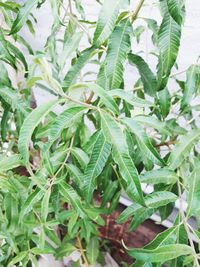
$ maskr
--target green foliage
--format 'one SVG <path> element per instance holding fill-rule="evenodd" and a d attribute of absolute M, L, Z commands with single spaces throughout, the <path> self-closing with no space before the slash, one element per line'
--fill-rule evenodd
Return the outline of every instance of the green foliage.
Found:
<path fill-rule="evenodd" d="M 107 55 L 105 61 L 105 79 L 108 79 L 107 83 L 109 84 L 109 89 L 120 88 L 121 84 L 123 80 L 124 62 L 125 62 L 127 57 L 127 53 L 130 51 L 131 45 L 130 40 L 130 36 L 132 32 L 132 27 L 130 23 L 129 19 L 125 19 L 117 26 L 115 28 L 109 39 L 108 50 Z"/>
<path fill-rule="evenodd" d="M 161 90 L 165 88 L 167 84 L 168 79 L 171 72 L 171 70 L 175 63 L 177 57 L 180 44 L 181 30 L 181 26 L 172 18 L 168 12 L 165 12 L 163 16 L 163 20 L 158 33 L 158 46 L 160 51 L 159 56 L 159 60 L 157 68 L 158 68 L 158 81 L 157 90 Z"/>
<path fill-rule="evenodd" d="M 139 16 L 141 8 L 149 2 L 141 0 L 133 11 L 135 1 L 127 0 L 92 1 L 100 11 L 97 19 L 92 22 L 87 14 L 87 9 L 81 0 L 49 1 L 53 17 L 53 25 L 45 25 L 51 31 L 43 48 L 36 52 L 21 31 L 24 27 L 37 39 L 37 21 L 35 17 L 39 8 L 45 8 L 43 0 L 26 0 L 22 6 L 14 1 L 1 1 L 0 60 L 0 100 L 1 106 L 0 121 L 0 144 L 1 148 L 0 165 L 0 266 L 37 266 L 38 255 L 51 253 L 58 261 L 68 256 L 78 255 L 72 266 L 93 266 L 98 263 L 104 266 L 102 248 L 104 244 L 98 230 L 107 223 L 104 217 L 117 210 L 121 195 L 126 195 L 132 203 L 122 211 L 116 221 L 121 224 L 129 220 L 129 230 L 133 231 L 154 214 L 160 215 L 161 220 L 167 219 L 172 212 L 175 203 L 179 204 L 180 209 L 170 228 L 157 235 L 152 241 L 143 248 L 124 248 L 135 261 L 133 266 L 143 267 L 176 266 L 199 266 L 199 245 L 195 247 L 193 237 L 199 243 L 200 237 L 199 207 L 200 203 L 200 156 L 199 147 L 200 131 L 198 127 L 199 104 L 193 104 L 193 99 L 198 99 L 200 70 L 198 62 L 187 67 L 187 71 L 177 70 L 186 76 L 182 80 L 178 80 L 174 69 L 179 67 L 177 59 L 185 13 L 184 0 L 165 0 L 155 1 L 161 12 L 161 22 L 151 18 Z M 151 64 L 148 56 L 141 43 L 147 29 L 150 33 L 153 50 L 149 51 L 156 64 Z M 45 103 L 38 105 L 33 96 L 38 89 L 48 91 L 51 100 L 45 98 Z M 188 224 L 191 217 L 197 220 L 197 230 Z M 127 83 L 127 76 L 131 76 L 131 82 Z M 151 194 L 147 189 L 144 193 L 143 188 L 151 188 Z"/>
<path fill-rule="evenodd" d="M 130 64 L 131 64 L 135 65 L 138 69 L 139 72 L 141 76 L 141 80 L 143 84 L 145 93 L 149 94 L 151 96 L 155 96 L 156 90 L 156 79 L 154 75 L 150 69 L 148 65 L 139 55 L 129 54 L 129 57 L 128 57 Z"/>
<path fill-rule="evenodd" d="M 16 33 L 23 27 L 27 20 L 28 16 L 33 8 L 38 2 L 39 4 L 39 0 L 33 0 L 35 1 L 30 0 L 25 2 L 24 6 L 21 7 L 18 12 L 16 20 L 14 21 L 12 26 L 11 29 L 10 34 L 14 34 Z"/>

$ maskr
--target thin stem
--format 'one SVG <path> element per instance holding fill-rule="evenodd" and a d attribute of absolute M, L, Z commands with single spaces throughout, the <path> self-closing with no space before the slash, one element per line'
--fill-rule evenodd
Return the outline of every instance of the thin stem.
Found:
<path fill-rule="evenodd" d="M 94 95 L 94 92 L 91 92 L 88 98 L 85 102 L 85 103 L 90 104 Z"/>
<path fill-rule="evenodd" d="M 159 147 L 166 146 L 169 148 L 169 146 L 176 143 L 178 141 L 174 140 L 170 140 L 159 144 L 156 144 L 155 147 Z"/>
<path fill-rule="evenodd" d="M 70 11 L 69 13 L 66 7 L 65 7 L 61 1 L 60 2 L 67 15 L 73 19 L 73 20 L 86 34 L 90 43 L 91 43 L 91 37 L 88 30 L 80 23 L 78 19 L 76 19 L 76 18 L 72 12 L 72 6 L 70 6 L 70 2 L 71 3 L 69 0 L 69 7 Z"/>
<path fill-rule="evenodd" d="M 181 187 L 179 181 L 178 182 L 178 191 L 180 202 L 180 212 L 184 226 L 187 234 L 190 245 L 193 251 L 194 261 L 194 266 L 199 266 L 199 262 L 198 261 L 196 252 L 195 248 L 191 234 L 189 227 L 188 229 L 187 217 L 186 219 L 185 214 L 183 209 L 182 196 Z"/>
<path fill-rule="evenodd" d="M 62 97 L 73 102 L 84 106 L 90 109 L 97 110 L 97 107 L 94 106 L 85 102 L 80 101 L 72 98 L 64 94 L 62 94 Z"/>
<path fill-rule="evenodd" d="M 200 114 L 198 113 L 197 115 L 192 117 L 192 119 L 187 122 L 187 126 L 197 119 L 198 118 Z"/>
<path fill-rule="evenodd" d="M 186 72 L 188 70 L 182 70 L 184 71 L 180 71 L 170 75 L 170 78 L 172 78 Z"/>
<path fill-rule="evenodd" d="M 81 240 L 80 239 L 78 235 L 77 237 L 77 241 L 79 249 L 80 249 L 81 255 L 83 259 L 86 266 L 87 267 L 89 267 L 89 265 L 88 261 L 84 252 L 84 250 L 82 246 Z"/>
<path fill-rule="evenodd" d="M 133 24 L 134 21 L 134 19 L 135 21 L 139 13 L 141 8 L 142 8 L 143 5 L 145 0 L 140 0 L 139 4 L 137 6 L 132 15 L 132 19 L 131 19 Z"/>
<path fill-rule="evenodd" d="M 67 0 L 69 1 L 68 5 L 69 3 L 69 10 L 72 15 L 73 13 L 71 0 Z"/>
<path fill-rule="evenodd" d="M 200 241 L 200 239 L 195 232 L 195 231 L 191 226 L 189 223 L 187 223 L 188 227 L 191 231 L 196 239 L 198 240 L 199 243 Z M 197 253 L 197 255 L 198 255 L 198 254 Z"/>
<path fill-rule="evenodd" d="M 71 151 L 74 141 L 74 135 L 71 139 L 70 146 L 69 145 L 69 150 L 64 160 L 59 168 L 53 177 L 52 181 L 51 182 L 51 187 L 54 183 L 54 182 L 58 175 L 65 165 L 70 155 Z"/>
<path fill-rule="evenodd" d="M 30 164 L 28 164 L 27 169 L 31 177 L 34 177 L 34 173 L 33 172 Z"/>

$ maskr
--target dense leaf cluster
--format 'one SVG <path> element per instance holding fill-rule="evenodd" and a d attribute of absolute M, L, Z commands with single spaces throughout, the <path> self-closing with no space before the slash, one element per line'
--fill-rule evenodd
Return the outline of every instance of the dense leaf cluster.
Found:
<path fill-rule="evenodd" d="M 81 0 L 45 0 L 26 0 L 24 5 L 17 4 L 13 1 L 1 1 L 0 60 L 1 141 L 0 172 L 0 266 L 37 266 L 37 256 L 43 254 L 53 254 L 58 260 L 76 251 L 79 255 L 73 266 L 91 266 L 98 262 L 104 266 L 98 230 L 105 223 L 101 216 L 110 214 L 117 209 L 121 194 L 125 194 L 133 203 L 122 212 L 118 219 L 118 224 L 130 220 L 130 231 L 134 230 L 144 221 L 157 212 L 164 221 L 172 212 L 176 202 L 179 206 L 179 212 L 174 220 L 172 227 L 161 233 L 149 244 L 142 249 L 129 248 L 126 252 L 136 260 L 133 266 L 199 266 L 199 251 L 193 240 L 200 241 L 199 223 L 200 187 L 200 158 L 198 144 L 200 133 L 196 119 L 199 114 L 199 105 L 194 105 L 193 101 L 199 93 L 200 69 L 198 63 L 187 67 L 185 79 L 178 79 L 177 60 L 185 14 L 184 0 L 166 0 L 154 1 L 161 14 L 161 24 L 152 18 L 140 17 L 140 12 L 150 1 L 138 0 L 138 5 L 134 7 L 136 1 L 126 0 L 115 0 L 95 1 L 100 11 L 96 21 L 90 21 L 85 12 L 85 7 Z M 53 16 L 51 31 L 43 51 L 35 51 L 27 41 L 20 30 L 24 27 L 37 37 L 37 21 L 34 15 L 38 12 L 37 8 L 45 8 L 50 4 Z M 152 50 L 150 55 L 156 63 L 154 67 L 147 63 L 147 56 L 142 50 L 141 41 L 146 30 L 151 33 Z M 33 88 L 45 90 L 52 100 L 46 99 L 45 103 L 34 108 Z M 197 227 L 193 228 L 188 221 L 191 216 L 196 216 Z M 134 84 L 126 83 L 126 75 L 134 75 Z M 144 193 L 145 187 L 151 188 L 151 193 Z M 15 82 L 15 77 L 24 76 Z M 139 53 L 136 47 L 141 47 Z"/>

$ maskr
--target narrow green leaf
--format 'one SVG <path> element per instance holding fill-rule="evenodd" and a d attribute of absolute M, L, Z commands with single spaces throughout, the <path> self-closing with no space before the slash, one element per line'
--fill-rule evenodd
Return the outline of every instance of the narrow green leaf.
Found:
<path fill-rule="evenodd" d="M 2 62 L 0 62 L 0 81 L 1 85 L 11 87 L 11 82 L 9 77 L 8 74 L 7 70 Z"/>
<path fill-rule="evenodd" d="M 96 262 L 99 255 L 99 242 L 97 237 L 93 237 L 93 239 L 92 237 L 88 245 L 86 250 L 87 252 L 87 256 L 89 260 L 90 264 L 94 265 Z"/>
<path fill-rule="evenodd" d="M 29 144 L 31 140 L 31 136 L 32 136 L 34 130 L 42 120 L 50 111 L 57 103 L 58 105 L 58 100 L 52 100 L 42 105 L 35 109 L 28 115 L 24 121 L 24 122 L 20 131 L 18 146 L 19 151 L 21 154 L 23 158 L 24 163 L 27 164 L 28 164 L 29 160 Z"/>
<path fill-rule="evenodd" d="M 165 88 L 172 68 L 176 60 L 180 44 L 181 32 L 181 28 L 167 12 L 166 12 L 163 18 L 163 20 L 159 30 L 158 37 L 158 44 L 160 52 L 159 58 L 159 62 L 157 67 L 158 71 L 158 78 L 157 91 L 161 90 Z"/>
<path fill-rule="evenodd" d="M 200 178 L 199 174 L 200 170 L 200 164 L 199 160 L 195 159 L 195 165 L 193 169 L 194 169 L 190 176 L 188 177 L 187 182 L 189 191 L 187 193 L 187 201 L 188 205 L 187 210 L 187 215 L 190 216 L 198 216 L 200 209 L 199 205 L 200 197 L 200 190 L 199 192 L 200 184 Z"/>
<path fill-rule="evenodd" d="M 137 68 L 140 74 L 142 83 L 143 83 L 144 89 L 145 92 L 151 96 L 155 96 L 156 92 L 157 84 L 155 76 L 145 61 L 138 55 L 132 54 L 130 53 L 128 56 L 129 62 L 131 65 L 135 65 Z"/>
<path fill-rule="evenodd" d="M 199 140 L 200 136 L 200 132 L 197 128 L 197 130 L 191 130 L 190 132 L 183 136 L 181 138 L 177 145 L 175 146 L 168 159 L 169 167 L 172 170 L 174 170 L 180 166 L 183 162 L 185 158 L 189 155 L 190 151 L 196 142 Z"/>
<path fill-rule="evenodd" d="M 33 55 L 34 54 L 33 50 L 31 46 L 28 42 L 29 41 L 26 41 L 23 37 L 18 35 L 17 38 L 18 42 L 20 43 L 26 48 L 30 55 Z"/>
<path fill-rule="evenodd" d="M 119 113 L 119 109 L 117 105 L 114 100 L 106 90 L 100 86 L 94 83 L 89 84 L 85 84 L 84 83 L 80 84 L 76 84 L 69 89 L 78 88 L 88 89 L 92 91 L 98 96 L 101 98 L 102 104 L 103 104 L 108 108 L 115 114 L 117 114 Z"/>
<path fill-rule="evenodd" d="M 109 81 L 106 77 L 105 67 L 106 63 L 104 60 L 100 66 L 99 71 L 97 77 L 97 84 L 103 88 L 107 91 L 109 90 Z"/>
<path fill-rule="evenodd" d="M 163 122 L 159 120 L 152 116 L 144 115 L 138 115 L 133 118 L 133 120 L 150 127 L 155 129 L 164 134 L 169 135 L 171 134 L 166 127 L 166 124 Z"/>
<path fill-rule="evenodd" d="M 56 118 L 54 122 L 51 126 L 49 130 L 49 140 L 50 142 L 54 141 L 58 138 L 59 138 L 63 130 L 64 129 L 69 127 L 75 122 L 81 118 L 86 108 L 82 106 L 79 106 L 75 107 L 69 108 L 65 110 Z"/>
<path fill-rule="evenodd" d="M 116 114 L 120 113 L 119 112 L 118 107 L 114 100 L 113 99 L 103 88 L 96 84 L 91 84 L 86 86 L 90 89 L 101 98 L 102 102 L 106 106 Z"/>
<path fill-rule="evenodd" d="M 28 254 L 28 252 L 27 251 L 23 251 L 21 252 L 20 252 L 9 262 L 8 267 L 12 267 L 13 266 L 17 263 L 21 262 Z"/>
<path fill-rule="evenodd" d="M 152 36 L 152 40 L 153 44 L 157 45 L 158 30 L 159 30 L 158 24 L 156 20 L 155 19 L 145 18 L 144 17 L 145 22 L 146 22 L 149 29 L 153 32 Z"/>
<path fill-rule="evenodd" d="M 144 209 L 146 208 L 144 208 L 142 209 L 138 211 L 136 211 L 135 215 L 134 213 L 134 217 L 131 222 L 129 227 L 129 231 L 135 231 L 138 227 L 140 225 L 146 220 L 150 218 L 155 211 L 153 208 Z"/>
<path fill-rule="evenodd" d="M 51 189 L 48 189 L 45 193 L 41 203 L 41 218 L 44 223 L 45 223 L 48 215 L 49 204 L 49 200 L 51 195 Z"/>
<path fill-rule="evenodd" d="M 87 153 L 87 154 L 91 154 L 91 152 L 96 141 L 98 137 L 101 133 L 101 130 L 98 130 L 92 134 L 88 141 L 83 147 L 84 151 L 88 152 Z"/>
<path fill-rule="evenodd" d="M 96 141 L 93 148 L 91 155 L 90 160 L 84 172 L 84 182 L 83 189 L 85 197 L 87 201 L 87 202 L 91 202 L 93 192 L 96 186 L 96 178 L 99 176 L 103 169 L 110 154 L 111 150 L 111 144 L 106 141 L 104 136 L 101 134 Z"/>
<path fill-rule="evenodd" d="M 93 44 L 98 47 L 99 46 L 106 41 L 112 32 L 115 26 L 115 23 L 117 19 L 120 8 L 123 4 L 122 5 L 123 1 L 121 0 L 110 0 L 108 1 L 104 1 L 103 4 L 98 20 L 96 28 L 94 35 Z"/>
<path fill-rule="evenodd" d="M 191 65 L 187 71 L 186 76 L 187 74 L 187 77 L 184 89 L 183 97 L 181 100 L 181 107 L 183 111 L 185 107 L 186 109 L 190 103 L 190 102 L 192 99 L 192 98 L 197 91 L 198 87 L 197 89 L 200 73 L 200 66 L 198 65 Z"/>
<path fill-rule="evenodd" d="M 102 200 L 101 206 L 105 206 L 109 200 L 110 201 L 112 202 L 114 194 L 116 193 L 118 186 L 118 181 L 112 181 L 112 183 L 111 181 L 105 190 L 103 195 Z"/>
<path fill-rule="evenodd" d="M 32 33 L 34 36 L 35 34 L 35 30 L 32 22 L 29 18 L 26 22 L 26 24 L 31 34 Z"/>
<path fill-rule="evenodd" d="M 185 9 L 185 4 L 184 6 L 185 1 L 183 0 L 167 0 L 168 9 L 171 16 L 179 25 L 181 25 L 183 21 L 184 17 Z"/>
<path fill-rule="evenodd" d="M 153 250 L 141 249 L 136 249 L 128 250 L 128 254 L 133 257 L 139 260 L 146 262 L 165 262 L 178 257 L 180 256 L 193 254 L 193 252 L 192 248 L 186 245 L 178 244 L 175 244 L 171 245 L 167 245 Z"/>
<path fill-rule="evenodd" d="M 14 5 L 11 5 L 14 3 L 10 2 L 11 3 L 7 2 L 9 3 L 4 3 L 0 2 L 0 7 L 2 7 L 7 10 L 11 10 L 11 11 L 16 13 L 18 10 Z"/>
<path fill-rule="evenodd" d="M 173 184 L 178 181 L 178 177 L 176 173 L 166 168 L 163 168 L 161 169 L 149 171 L 145 173 L 140 176 L 140 180 L 142 183 L 153 184 L 157 184 L 161 183 L 168 184 Z"/>
<path fill-rule="evenodd" d="M 105 113 L 101 113 L 101 119 L 102 129 L 107 141 L 111 143 L 113 146 L 113 157 L 119 168 L 120 173 L 125 184 L 124 185 L 124 189 L 128 196 L 138 202 L 144 205 L 144 203 L 142 191 L 137 170 L 129 154 L 128 147 L 127 145 L 125 136 L 119 124 L 109 115 Z"/>
<path fill-rule="evenodd" d="M 63 46 L 63 50 L 61 54 L 60 65 L 60 69 L 62 70 L 65 65 L 68 58 L 71 57 L 72 53 L 75 52 L 78 47 L 83 34 L 82 32 L 77 32 L 69 38 L 68 37 L 67 42 L 64 42 Z"/>
<path fill-rule="evenodd" d="M 183 266 L 185 267 L 192 266 L 194 262 L 194 258 L 193 255 L 188 255 L 190 256 L 186 256 L 183 262 Z"/>
<path fill-rule="evenodd" d="M 54 95 L 63 95 L 63 90 L 59 82 L 53 77 L 53 73 L 52 68 L 50 64 L 46 58 L 44 54 L 40 53 L 37 53 L 34 57 L 34 63 L 38 65 L 40 67 L 41 73 L 42 74 L 40 74 L 43 80 L 47 83 L 48 87 Z M 33 82 L 37 81 L 37 77 L 34 81 L 34 78 L 32 78 L 32 82 Z M 31 85 L 30 81 L 29 82 Z"/>
<path fill-rule="evenodd" d="M 132 26 L 128 17 L 128 19 L 123 20 L 118 26 L 116 26 L 113 32 L 110 37 L 108 45 L 108 50 L 107 55 L 105 61 L 105 75 L 108 80 L 109 85 L 109 89 L 118 88 L 120 88 L 123 78 L 124 64 L 127 57 L 127 55 L 131 48 L 130 35 L 132 32 Z"/>
<path fill-rule="evenodd" d="M 30 194 L 23 205 L 21 209 L 21 213 L 20 216 L 22 221 L 23 219 L 23 217 L 30 212 L 34 204 L 35 204 L 40 201 L 42 197 L 44 194 L 43 190 L 42 190 L 38 188 L 34 191 L 34 192 Z"/>
<path fill-rule="evenodd" d="M 14 34 L 18 32 L 24 25 L 30 13 L 33 8 L 39 1 L 40 0 L 27 0 L 24 5 L 24 6 L 20 8 L 18 13 L 17 17 L 13 23 L 10 34 Z"/>
<path fill-rule="evenodd" d="M 16 59 L 10 52 L 8 48 L 8 41 L 5 39 L 3 34 L 1 32 L 0 35 L 0 50 L 1 60 L 7 63 L 13 67 L 15 69 L 17 69 L 16 64 Z"/>
<path fill-rule="evenodd" d="M 12 155 L 7 157 L 5 156 L 0 156 L 0 171 L 3 172 L 10 170 L 22 165 L 21 155 L 19 155 L 15 154 L 17 155 Z"/>
<path fill-rule="evenodd" d="M 77 185 L 81 188 L 84 180 L 83 179 L 83 174 L 78 167 L 72 164 L 69 164 L 69 162 L 66 166 L 68 171 L 69 171 L 70 174 L 72 179 L 75 183 Z"/>
<path fill-rule="evenodd" d="M 72 255 L 72 252 L 77 250 L 77 248 L 68 242 L 69 243 L 67 243 L 63 241 L 63 242 L 56 250 L 56 258 L 58 259 L 69 256 L 71 253 Z"/>
<path fill-rule="evenodd" d="M 169 92 L 167 88 L 164 88 L 164 89 L 158 92 L 158 101 L 161 113 L 164 118 L 167 117 L 170 111 L 171 103 L 171 97 Z"/>
<path fill-rule="evenodd" d="M 167 205 L 168 203 L 175 202 L 177 200 L 177 196 L 174 193 L 166 191 L 157 191 L 159 192 L 154 192 L 146 196 L 145 201 L 147 207 L 154 208 L 158 208 L 158 207 Z"/>
<path fill-rule="evenodd" d="M 72 155 L 76 158 L 83 169 L 85 169 L 85 168 L 89 162 L 89 157 L 82 149 L 75 147 L 70 150 Z"/>
<path fill-rule="evenodd" d="M 149 101 L 135 96 L 129 92 L 127 92 L 121 89 L 113 89 L 108 92 L 112 97 L 122 99 L 126 101 L 128 103 L 134 106 L 139 107 L 150 107 L 155 105 Z"/>
<path fill-rule="evenodd" d="M 15 58 L 22 62 L 22 63 L 24 66 L 25 72 L 28 72 L 28 65 L 25 58 L 23 54 L 18 47 L 14 46 L 12 43 L 7 41 L 7 46 L 10 52 L 15 55 Z M 25 77 L 27 77 L 27 73 L 25 73 Z"/>
<path fill-rule="evenodd" d="M 4 204 L 5 214 L 8 222 L 7 227 L 9 230 L 11 232 L 16 230 L 16 228 L 18 228 L 19 217 L 18 206 L 18 201 L 9 193 L 7 193 L 4 199 Z"/>
<path fill-rule="evenodd" d="M 64 182 L 60 182 L 59 185 L 59 190 L 60 192 L 67 201 L 71 204 L 73 208 L 81 218 L 85 217 L 85 213 L 82 206 L 81 200 L 79 196 L 73 188 L 68 184 Z"/>
<path fill-rule="evenodd" d="M 83 20 L 85 20 L 85 13 L 83 4 L 82 3 L 81 4 L 82 0 L 74 0 L 77 11 L 79 12 Z"/>
<path fill-rule="evenodd" d="M 175 202 L 177 198 L 178 197 L 174 194 L 170 192 L 166 191 L 161 191 L 157 192 L 154 192 L 150 194 L 145 197 L 145 202 L 147 207 L 143 207 L 140 205 L 136 203 L 132 204 L 121 213 L 117 221 L 119 222 L 117 223 L 122 223 L 128 219 L 130 217 L 134 215 L 136 218 L 137 220 L 137 216 L 143 212 L 148 212 L 149 209 L 156 209 L 159 207 L 167 205 L 168 203 Z"/>
<path fill-rule="evenodd" d="M 152 250 L 165 245 L 174 244 L 176 242 L 177 236 L 177 231 L 179 227 L 175 226 L 170 228 L 169 228 L 164 231 L 163 232 L 158 234 L 151 242 L 144 247 L 144 248 L 149 250 L 150 249 Z"/>
<path fill-rule="evenodd" d="M 9 124 L 10 112 L 11 108 L 9 106 L 5 105 L 4 104 L 5 108 L 2 115 L 1 124 L 0 122 L 1 130 L 1 137 L 3 142 L 5 142 L 7 138 L 7 134 L 9 130 Z"/>
<path fill-rule="evenodd" d="M 117 223 L 121 223 L 120 224 L 126 221 L 132 216 L 136 213 L 135 212 L 141 209 L 141 205 L 137 204 L 139 203 L 135 203 L 131 205 L 124 210 L 120 215 L 117 220 Z"/>
<path fill-rule="evenodd" d="M 96 53 L 95 51 L 95 47 L 90 47 L 81 52 L 80 56 L 79 56 L 74 64 L 69 70 L 64 78 L 64 81 L 63 86 L 65 91 L 72 85 L 75 83 L 79 75 L 81 70 L 91 57 Z"/>
<path fill-rule="evenodd" d="M 15 90 L 9 87 L 5 86 L 1 87 L 0 85 L 0 95 L 4 100 L 5 102 L 11 106 L 13 110 L 18 110 L 25 115 L 27 115 L 28 111 L 28 109 L 26 105 L 25 105 L 23 100 L 21 99 L 19 94 L 18 94 L 17 90 Z"/>
<path fill-rule="evenodd" d="M 144 156 L 145 157 L 148 159 L 149 159 L 155 163 L 162 166 L 165 164 L 163 160 L 161 158 L 157 151 L 153 146 L 151 142 L 146 133 L 142 127 L 138 122 L 133 119 L 128 118 L 124 118 L 123 121 L 129 128 L 134 134 L 136 136 L 136 140 L 140 149 Z"/>

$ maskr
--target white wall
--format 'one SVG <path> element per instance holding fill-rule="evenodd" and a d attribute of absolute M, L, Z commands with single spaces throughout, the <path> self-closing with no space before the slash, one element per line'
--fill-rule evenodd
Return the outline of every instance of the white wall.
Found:
<path fill-rule="evenodd" d="M 194 62 L 200 54 L 200 4 L 199 0 L 186 0 L 186 17 L 185 24 L 183 29 L 181 45 L 178 60 L 181 69 L 186 67 Z M 52 22 L 52 17 L 49 5 L 50 0 L 47 0 L 45 4 L 41 9 L 36 9 L 35 15 L 38 21 L 37 32 L 36 36 L 32 37 L 27 31 L 24 33 L 27 39 L 31 40 L 31 43 L 35 50 L 39 50 L 42 49 L 47 37 L 49 33 Z M 100 6 L 93 0 L 82 0 L 84 6 L 86 11 L 87 17 L 92 20 L 94 20 L 97 18 Z M 147 3 L 141 11 L 140 14 L 141 17 L 147 17 L 155 19 L 159 17 L 159 13 L 156 6 L 151 3 L 156 1 L 146 0 Z M 134 1 L 135 5 L 138 1 Z"/>
<path fill-rule="evenodd" d="M 180 50 L 178 57 L 179 71 L 183 71 L 191 64 L 195 63 L 200 54 L 200 4 L 199 0 L 186 0 L 186 17 L 185 24 L 183 28 Z M 36 32 L 36 36 L 33 37 L 26 29 L 22 30 L 22 33 L 26 39 L 30 42 L 34 50 L 42 50 L 50 31 L 53 19 L 50 8 L 50 2 L 51 1 L 47 0 L 45 4 L 41 7 L 43 8 L 35 10 L 35 15 L 38 21 Z M 143 36 L 142 42 L 138 46 L 134 43 L 132 48 L 134 52 L 138 52 L 142 49 L 146 52 L 141 56 L 151 65 L 152 69 L 155 69 L 156 64 L 154 56 L 148 56 L 149 53 L 153 48 L 150 41 L 151 32 L 147 29 Z M 159 1 L 146 0 L 145 5 L 142 9 L 139 16 L 151 18 L 156 19 L 160 19 L 160 15 L 156 3 Z M 96 20 L 99 12 L 100 6 L 96 1 L 92 0 L 81 0 L 85 8 L 88 19 L 92 20 Z M 137 80 L 137 71 L 133 67 L 127 66 L 127 71 L 125 79 L 127 87 L 132 86 L 133 82 Z M 47 99 L 45 93 L 38 89 L 37 90 L 37 94 L 39 102 L 44 101 L 42 100 Z M 133 9 L 137 5 L 138 1 L 134 0 Z M 184 78 L 185 74 L 181 74 L 178 78 Z M 177 71 L 173 69 L 172 73 L 176 73 Z"/>

